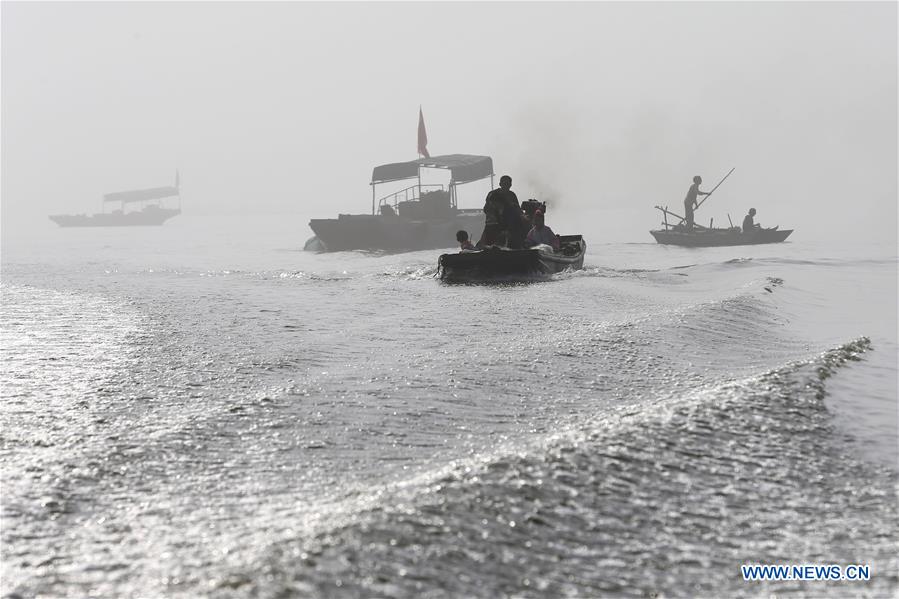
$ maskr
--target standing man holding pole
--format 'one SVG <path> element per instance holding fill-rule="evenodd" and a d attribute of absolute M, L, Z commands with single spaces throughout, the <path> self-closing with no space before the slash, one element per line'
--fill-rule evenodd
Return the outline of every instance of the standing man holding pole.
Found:
<path fill-rule="evenodd" d="M 699 186 L 702 182 L 702 178 L 698 175 L 693 177 L 693 183 L 690 187 L 684 200 L 686 227 L 691 231 L 694 227 L 694 207 L 698 207 L 697 198 L 699 195 L 708 196 L 712 192 L 703 192 L 699 190 Z"/>

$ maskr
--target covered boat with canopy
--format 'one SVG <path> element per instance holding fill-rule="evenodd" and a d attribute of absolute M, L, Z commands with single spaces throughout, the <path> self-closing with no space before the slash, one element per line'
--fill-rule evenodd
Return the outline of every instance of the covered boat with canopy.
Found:
<path fill-rule="evenodd" d="M 458 199 L 460 186 L 488 180 L 492 189 L 494 176 L 492 159 L 488 156 L 460 154 L 450 154 L 421 158 L 413 161 L 390 163 L 374 167 L 371 179 L 372 195 L 371 214 L 341 214 L 331 219 L 312 219 L 309 224 L 316 236 L 313 241 L 319 248 L 328 251 L 353 250 L 378 250 L 397 251 L 442 248 L 453 245 L 456 230 L 467 230 L 473 236 L 479 235 L 485 222 L 482 209 L 460 209 Z M 428 169 L 439 169 L 448 173 L 448 182 L 434 184 L 422 182 L 422 173 Z M 380 197 L 378 191 L 387 183 L 396 189 L 396 182 L 409 181 L 413 183 Z"/>
<path fill-rule="evenodd" d="M 181 213 L 180 176 L 176 170 L 174 185 L 109 193 L 103 196 L 103 212 L 92 215 L 50 215 L 50 219 L 63 227 L 127 226 L 144 226 L 161 225 L 167 220 Z M 163 205 L 163 199 L 178 198 L 178 208 L 168 208 Z M 118 203 L 120 207 L 107 212 L 106 205 Z M 140 205 L 137 210 L 126 211 L 126 207 L 135 204 Z"/>

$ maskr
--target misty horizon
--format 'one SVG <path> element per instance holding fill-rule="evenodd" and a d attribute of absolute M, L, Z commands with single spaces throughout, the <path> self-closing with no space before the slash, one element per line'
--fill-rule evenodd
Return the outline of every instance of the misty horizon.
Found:
<path fill-rule="evenodd" d="M 847 233 L 887 241 L 896 239 L 897 155 L 896 3 L 484 3 L 337 3 L 4 3 L 2 7 L 2 210 L 4 227 L 36 226 L 51 213 L 96 213 L 103 193 L 169 184 L 180 169 L 185 215 L 296 213 L 298 240 L 311 234 L 305 219 L 370 212 L 372 167 L 416 158 L 417 109 L 422 106 L 431 154 L 483 154 L 493 157 L 496 175 L 511 174 L 518 196 L 550 201 L 550 216 L 567 224 L 588 221 L 598 237 L 649 241 L 646 230 L 659 224 L 654 204 L 678 207 L 695 173 L 709 189 L 733 166 L 736 171 L 701 214 L 702 221 L 741 217 L 753 205 L 762 221 L 813 235 L 840 227 Z M 487 187 L 462 195 L 461 207 L 480 208 Z"/>

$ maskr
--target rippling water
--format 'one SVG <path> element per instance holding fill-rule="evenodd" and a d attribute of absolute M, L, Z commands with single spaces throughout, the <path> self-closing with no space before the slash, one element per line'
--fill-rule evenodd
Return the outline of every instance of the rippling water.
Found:
<path fill-rule="evenodd" d="M 304 253 L 301 222 L 206 222 L 180 217 L 162 228 L 131 231 L 49 229 L 27 240 L 4 234 L 0 341 L 3 592 L 11 596 L 117 597 L 452 596 L 891 596 L 899 590 L 899 516 L 897 501 L 896 247 L 829 247 L 796 241 L 772 246 L 691 250 L 644 244 L 589 244 L 586 270 L 527 285 L 444 285 L 434 278 L 438 251 L 391 255 Z M 750 563 L 870 563 L 870 582 L 744 583 L 739 566 Z"/>

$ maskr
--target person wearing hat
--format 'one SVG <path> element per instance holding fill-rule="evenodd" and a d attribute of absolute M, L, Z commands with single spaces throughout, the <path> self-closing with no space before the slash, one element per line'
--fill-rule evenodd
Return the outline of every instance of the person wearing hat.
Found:
<path fill-rule="evenodd" d="M 540 210 L 536 210 L 533 217 L 534 225 L 528 233 L 524 244 L 528 247 L 532 247 L 537 245 L 544 244 L 551 246 L 555 251 L 559 251 L 560 245 L 559 238 L 549 227 L 544 224 L 545 221 L 543 212 Z"/>
<path fill-rule="evenodd" d="M 743 233 L 748 233 L 752 232 L 761 228 L 760 224 L 754 224 L 754 217 L 756 213 L 756 208 L 750 208 L 749 212 L 744 218 L 742 226 Z"/>
<path fill-rule="evenodd" d="M 698 175 L 693 177 L 693 183 L 690 187 L 684 200 L 686 225 L 688 229 L 692 229 L 694 225 L 694 207 L 698 207 L 697 198 L 700 195 L 707 196 L 710 192 L 703 192 L 699 190 L 699 186 L 702 182 L 702 178 Z"/>

